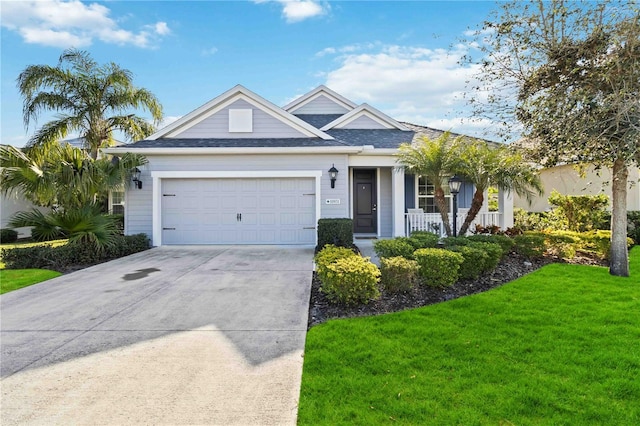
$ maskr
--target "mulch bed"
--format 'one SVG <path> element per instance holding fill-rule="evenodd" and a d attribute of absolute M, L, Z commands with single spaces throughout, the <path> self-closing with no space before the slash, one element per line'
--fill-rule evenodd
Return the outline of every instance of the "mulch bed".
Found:
<path fill-rule="evenodd" d="M 535 260 L 529 260 L 512 252 L 509 256 L 504 257 L 496 269 L 483 275 L 475 280 L 464 280 L 446 288 L 433 288 L 426 286 L 420 286 L 407 293 L 392 293 L 381 291 L 381 297 L 366 304 L 352 307 L 343 305 L 331 304 L 320 290 L 321 283 L 314 271 L 310 300 L 310 305 L 308 319 L 308 328 L 331 319 L 356 317 L 376 315 L 429 305 L 489 290 L 514 280 L 547 264 L 555 262 L 563 262 L 562 259 L 547 257 Z M 603 262 L 588 258 L 575 258 L 571 263 L 576 263 L 602 266 Z"/>

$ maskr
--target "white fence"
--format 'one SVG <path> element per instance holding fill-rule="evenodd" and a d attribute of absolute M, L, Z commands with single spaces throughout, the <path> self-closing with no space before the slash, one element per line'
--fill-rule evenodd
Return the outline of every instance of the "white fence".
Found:
<path fill-rule="evenodd" d="M 446 236 L 440 213 L 427 213 L 411 212 L 405 214 L 405 235 L 408 236 L 414 231 L 427 231 L 432 232 L 441 236 Z M 476 225 L 488 226 L 500 224 L 500 212 L 480 212 L 470 225 L 469 232 L 475 229 Z M 459 231 L 466 217 L 466 211 L 459 210 L 457 220 L 457 231 Z M 449 215 L 450 220 L 452 220 L 452 215 Z"/>

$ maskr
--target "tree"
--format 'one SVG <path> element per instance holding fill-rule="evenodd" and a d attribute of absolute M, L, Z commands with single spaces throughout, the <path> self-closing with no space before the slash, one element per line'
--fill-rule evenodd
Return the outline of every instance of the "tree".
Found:
<path fill-rule="evenodd" d="M 113 132 L 117 130 L 123 132 L 131 140 L 142 139 L 154 132 L 154 127 L 162 118 L 162 107 L 154 95 L 146 89 L 133 86 L 132 73 L 114 63 L 99 66 L 87 52 L 71 49 L 63 52 L 56 67 L 45 65 L 30 65 L 19 76 L 17 80 L 19 90 L 24 99 L 23 108 L 23 118 L 27 130 L 32 120 L 36 121 L 43 111 L 53 111 L 58 113 L 55 119 L 43 125 L 28 142 L 28 146 L 43 145 L 63 139 L 70 133 L 77 131 L 84 140 L 92 158 L 96 160 L 99 149 L 110 145 L 113 141 Z M 147 110 L 153 118 L 154 125 L 133 113 L 126 113 L 131 110 Z"/>
<path fill-rule="evenodd" d="M 561 0 L 545 1 L 537 0 L 533 2 L 512 2 L 504 4 L 492 22 L 486 22 L 476 34 L 481 53 L 479 81 L 472 100 L 476 117 L 490 117 L 506 125 L 507 135 L 517 125 L 522 126 L 522 135 L 533 144 L 532 150 L 533 158 L 547 166 L 559 163 L 592 163 L 599 167 L 612 167 L 612 235 L 610 273 L 619 276 L 629 276 L 626 236 L 626 199 L 628 167 L 640 160 L 640 13 L 635 1 L 572 2 Z M 471 56 L 466 60 L 475 61 Z"/>
<path fill-rule="evenodd" d="M 506 146 L 490 147 L 486 142 L 478 140 L 460 140 L 457 145 L 454 153 L 459 159 L 456 172 L 474 184 L 475 190 L 470 207 L 460 230 L 460 235 L 464 235 L 479 212 L 484 202 L 484 193 L 493 185 L 503 191 L 512 191 L 529 199 L 536 191 L 540 196 L 543 192 L 541 180 L 535 170 L 524 160 L 520 154 L 511 152 Z"/>
<path fill-rule="evenodd" d="M 97 196 L 130 182 L 132 170 L 147 163 L 147 159 L 140 155 L 128 153 L 117 161 L 104 158 L 94 160 L 84 151 L 67 144 L 52 144 L 44 146 L 35 146 L 24 151 L 8 145 L 0 146 L 0 160 L 3 166 L 0 172 L 0 189 L 3 193 L 16 192 L 36 205 L 46 207 L 54 207 L 64 210 L 78 209 L 97 203 Z"/>
<path fill-rule="evenodd" d="M 449 132 L 446 132 L 436 139 L 432 139 L 425 137 L 413 144 L 406 143 L 401 144 L 396 155 L 398 164 L 408 172 L 413 174 L 425 176 L 434 186 L 434 201 L 440 213 L 445 229 L 447 235 L 452 235 L 448 214 L 448 204 L 446 200 L 443 185 L 453 174 L 457 164 L 457 157 L 454 153 L 453 146 L 459 138 L 452 141 Z"/>

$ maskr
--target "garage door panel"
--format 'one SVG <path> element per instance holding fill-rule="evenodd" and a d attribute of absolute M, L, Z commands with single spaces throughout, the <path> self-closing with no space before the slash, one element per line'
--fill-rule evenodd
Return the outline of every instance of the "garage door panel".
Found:
<path fill-rule="evenodd" d="M 162 179 L 162 193 L 172 195 L 162 198 L 162 212 L 163 244 L 313 244 L 315 240 L 315 180 L 311 178 L 266 178 L 262 179 L 246 178 L 248 179 Z M 306 227 L 314 229 L 302 229 Z"/>

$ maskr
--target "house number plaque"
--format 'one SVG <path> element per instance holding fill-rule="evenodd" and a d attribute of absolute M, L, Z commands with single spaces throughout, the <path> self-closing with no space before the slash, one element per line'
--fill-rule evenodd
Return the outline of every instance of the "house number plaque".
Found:
<path fill-rule="evenodd" d="M 340 199 L 326 199 L 325 202 L 325 204 L 330 205 L 339 205 L 340 203 Z"/>

